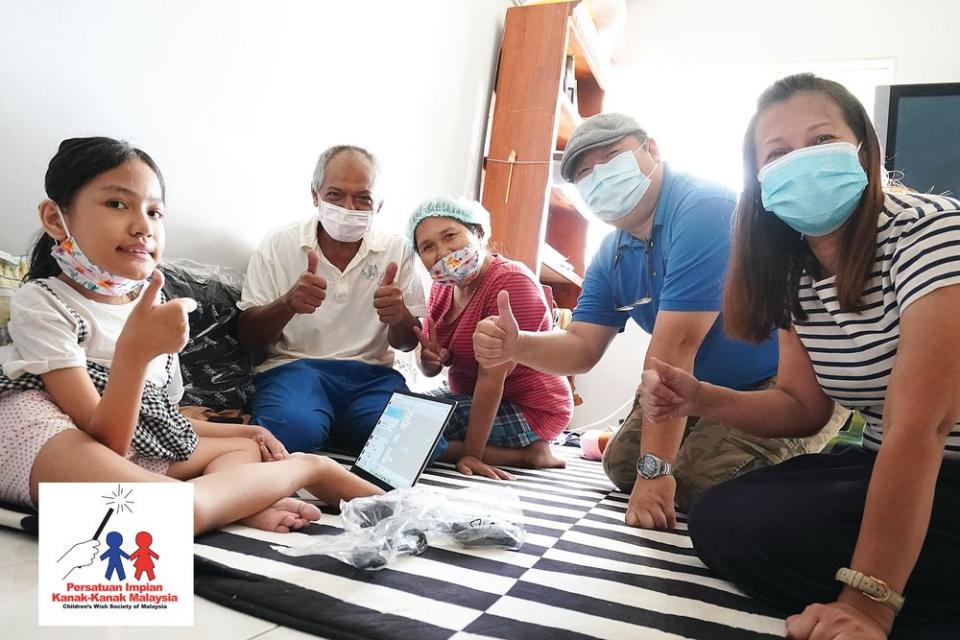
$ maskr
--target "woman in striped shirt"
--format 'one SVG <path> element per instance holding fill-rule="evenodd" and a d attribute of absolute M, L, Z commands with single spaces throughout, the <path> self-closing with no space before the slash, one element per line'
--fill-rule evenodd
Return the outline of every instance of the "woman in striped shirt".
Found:
<path fill-rule="evenodd" d="M 421 342 L 419 365 L 427 376 L 437 376 L 447 365 L 450 396 L 459 402 L 445 433 L 449 445 L 440 459 L 456 462 L 458 471 L 468 475 L 477 474 L 496 479 L 512 479 L 512 475 L 494 466 L 562 467 L 564 462 L 552 454 L 548 445 L 570 422 L 573 406 L 570 385 L 562 378 L 512 364 L 480 369 L 473 352 L 473 334 L 478 321 L 497 313 L 500 304 L 523 331 L 550 331 L 553 319 L 539 282 L 525 265 L 486 251 L 485 242 L 489 229 L 489 213 L 477 202 L 440 197 L 425 201 L 413 213 L 408 223 L 408 238 L 433 278 L 423 330 L 415 329 Z"/>
<path fill-rule="evenodd" d="M 700 558 L 743 590 L 786 613 L 789 638 L 876 638 L 893 637 L 960 637 L 960 321 L 960 200 L 883 189 L 879 142 L 863 107 L 843 86 L 805 73 L 780 80 L 762 94 L 744 142 L 744 187 L 736 213 L 735 247 L 728 278 L 724 313 L 731 335 L 758 342 L 774 327 L 780 328 L 780 364 L 776 389 L 743 393 L 702 383 L 680 370 L 659 364 L 644 373 L 640 394 L 646 416 L 653 421 L 679 415 L 705 415 L 762 437 L 810 436 L 828 417 L 833 401 L 860 412 L 866 422 L 862 446 L 802 457 L 726 482 L 705 493 L 690 511 L 689 530 Z"/>

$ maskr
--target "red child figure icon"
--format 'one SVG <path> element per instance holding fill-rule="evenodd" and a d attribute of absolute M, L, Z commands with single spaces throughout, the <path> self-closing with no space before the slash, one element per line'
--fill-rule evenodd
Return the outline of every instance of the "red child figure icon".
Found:
<path fill-rule="evenodd" d="M 135 579 L 139 581 L 142 573 L 146 572 L 149 581 L 155 580 L 153 559 L 159 559 L 159 555 L 149 548 L 153 540 L 151 534 L 145 531 L 141 531 L 136 535 L 135 540 L 138 547 L 130 556 L 130 560 L 134 561 L 134 566 L 136 570 Z"/>

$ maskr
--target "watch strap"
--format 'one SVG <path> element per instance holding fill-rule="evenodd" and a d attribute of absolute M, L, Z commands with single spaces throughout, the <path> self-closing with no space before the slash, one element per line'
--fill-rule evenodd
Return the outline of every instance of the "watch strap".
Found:
<path fill-rule="evenodd" d="M 653 479 L 667 475 L 672 475 L 674 469 L 672 464 L 653 454 L 648 453 L 640 456 L 637 460 L 636 467 L 638 475 L 646 479 Z M 645 459 L 651 459 L 655 461 L 657 465 L 657 470 L 653 475 L 643 474 L 643 463 Z"/>
<path fill-rule="evenodd" d="M 838 570 L 835 576 L 836 580 L 860 592 L 867 597 L 887 607 L 898 614 L 904 605 L 905 599 L 902 595 L 891 589 L 887 583 L 879 579 L 845 567 Z"/>

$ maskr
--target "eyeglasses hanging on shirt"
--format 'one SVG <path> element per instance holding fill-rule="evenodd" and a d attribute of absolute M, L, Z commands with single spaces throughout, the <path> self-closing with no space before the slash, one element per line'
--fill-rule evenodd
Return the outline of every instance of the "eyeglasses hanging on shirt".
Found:
<path fill-rule="evenodd" d="M 643 240 L 644 246 L 644 259 L 643 280 L 641 293 L 639 297 L 631 303 L 614 307 L 615 311 L 624 312 L 628 312 L 633 310 L 640 306 L 647 305 L 653 301 L 651 279 L 652 275 L 652 269 L 651 256 L 654 244 L 652 239 Z M 614 274 L 615 282 L 619 283 L 618 271 L 622 260 L 622 252 L 624 245 L 618 244 L 614 260 Z"/>

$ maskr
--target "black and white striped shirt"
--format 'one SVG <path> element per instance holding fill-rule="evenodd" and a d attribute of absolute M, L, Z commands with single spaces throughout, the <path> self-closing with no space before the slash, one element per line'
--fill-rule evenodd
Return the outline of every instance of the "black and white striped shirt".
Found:
<path fill-rule="evenodd" d="M 900 316 L 908 306 L 925 295 L 941 287 L 960 284 L 960 200 L 924 194 L 887 193 L 878 222 L 877 251 L 872 274 L 867 283 L 862 301 L 863 309 L 858 313 L 840 312 L 834 276 L 818 281 L 806 274 L 800 279 L 799 297 L 808 319 L 795 322 L 795 329 L 810 356 L 817 378 L 826 394 L 845 407 L 859 410 L 865 420 L 864 447 L 877 450 L 883 438 L 882 419 L 887 388 L 898 348 Z M 960 459 L 960 427 L 958 423 L 947 438 L 945 458 Z M 958 317 L 949 317 L 944 322 L 959 322 Z"/>

